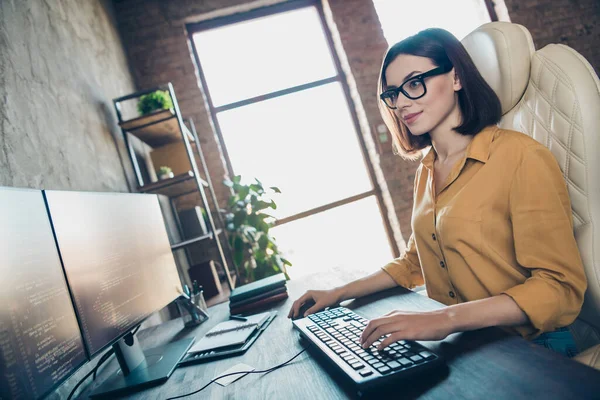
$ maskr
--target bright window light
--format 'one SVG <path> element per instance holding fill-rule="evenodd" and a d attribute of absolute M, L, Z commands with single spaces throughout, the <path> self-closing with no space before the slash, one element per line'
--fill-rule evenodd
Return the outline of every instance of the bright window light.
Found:
<path fill-rule="evenodd" d="M 197 33 L 193 35 L 194 41 L 211 94 L 213 102 L 216 107 L 283 89 L 335 76 L 336 71 L 317 12 L 314 6 L 297 10 L 273 15 Z"/>
<path fill-rule="evenodd" d="M 481 25 L 491 21 L 488 11 L 483 0 L 427 0 L 411 1 L 389 0 L 373 0 L 374 5 L 382 27 L 385 38 L 390 46 L 424 29 L 433 27 L 446 29 L 461 40 L 469 33 Z"/>

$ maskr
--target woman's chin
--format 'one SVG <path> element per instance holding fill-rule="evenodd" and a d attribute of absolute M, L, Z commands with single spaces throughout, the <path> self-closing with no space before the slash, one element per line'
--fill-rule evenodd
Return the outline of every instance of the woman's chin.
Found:
<path fill-rule="evenodd" d="M 414 136 L 421 136 L 429 132 L 425 129 L 410 129 L 410 133 Z"/>

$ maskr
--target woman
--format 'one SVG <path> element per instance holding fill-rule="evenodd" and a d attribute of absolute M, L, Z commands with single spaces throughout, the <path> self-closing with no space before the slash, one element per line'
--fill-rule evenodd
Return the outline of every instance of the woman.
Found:
<path fill-rule="evenodd" d="M 391 47 L 384 58 L 380 76 L 380 111 L 394 139 L 394 144 L 403 157 L 416 160 L 421 150 L 430 147 L 415 175 L 412 233 L 402 256 L 371 275 L 332 290 L 310 290 L 294 302 L 288 317 L 296 317 L 304 304 L 314 302 L 307 315 L 344 300 L 359 297 L 399 285 L 410 288 L 426 283 L 428 296 L 449 306 L 441 310 L 414 313 L 397 310 L 370 321 L 361 338 L 364 349 L 388 334 L 377 347 L 381 349 L 398 340 L 440 340 L 452 333 L 499 325 L 571 357 L 577 350 L 567 327 L 579 314 L 587 284 L 581 260 L 573 234 L 570 200 L 562 173 L 552 153 L 538 142 L 522 133 L 500 129 L 496 125 L 502 115 L 499 99 L 481 76 L 461 43 L 446 30 L 429 28 Z"/>

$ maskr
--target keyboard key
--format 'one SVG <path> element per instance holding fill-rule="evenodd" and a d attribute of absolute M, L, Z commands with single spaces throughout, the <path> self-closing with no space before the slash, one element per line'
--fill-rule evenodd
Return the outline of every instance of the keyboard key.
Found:
<path fill-rule="evenodd" d="M 391 368 L 387 366 L 384 366 L 382 367 L 376 369 L 381 373 L 384 374 L 391 372 Z"/>
<path fill-rule="evenodd" d="M 431 353 L 427 351 L 424 351 L 418 354 L 425 359 L 435 358 L 435 356 Z"/>
<path fill-rule="evenodd" d="M 352 321 L 349 323 L 358 329 L 361 328 L 363 328 L 363 324 L 361 322 L 355 321 Z"/>
<path fill-rule="evenodd" d="M 379 362 L 378 363 L 372 364 L 374 368 L 380 369 L 379 368 L 384 366 L 386 364 Z"/>
<path fill-rule="evenodd" d="M 368 356 L 364 356 L 363 359 L 366 361 L 375 360 L 375 357 L 374 357 L 370 355 L 366 355 Z"/>
<path fill-rule="evenodd" d="M 375 364 L 380 363 L 381 362 L 377 359 L 374 358 L 370 360 L 367 360 L 368 363 L 372 365 Z"/>
<path fill-rule="evenodd" d="M 400 364 L 405 367 L 413 364 L 414 363 L 410 360 L 406 358 L 401 358 L 397 360 Z"/>
<path fill-rule="evenodd" d="M 391 361 L 387 363 L 388 366 L 394 370 L 401 369 L 402 367 L 402 366 L 399 362 L 395 361 Z"/>
<path fill-rule="evenodd" d="M 418 355 L 415 355 L 409 358 L 415 363 L 418 362 L 424 361 L 423 357 L 422 357 Z"/>
<path fill-rule="evenodd" d="M 349 365 L 354 369 L 357 370 L 364 368 L 365 366 L 364 364 L 358 361 Z"/>
<path fill-rule="evenodd" d="M 369 370 L 363 370 L 359 372 L 360 375 L 364 377 L 372 375 L 373 371 Z"/>

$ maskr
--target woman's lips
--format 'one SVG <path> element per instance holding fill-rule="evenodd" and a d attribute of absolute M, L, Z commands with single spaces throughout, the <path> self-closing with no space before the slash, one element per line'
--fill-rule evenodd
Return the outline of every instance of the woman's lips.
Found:
<path fill-rule="evenodd" d="M 410 124 L 414 123 L 422 113 L 423 112 L 419 112 L 417 113 L 409 114 L 404 117 L 404 119 L 405 123 Z"/>

